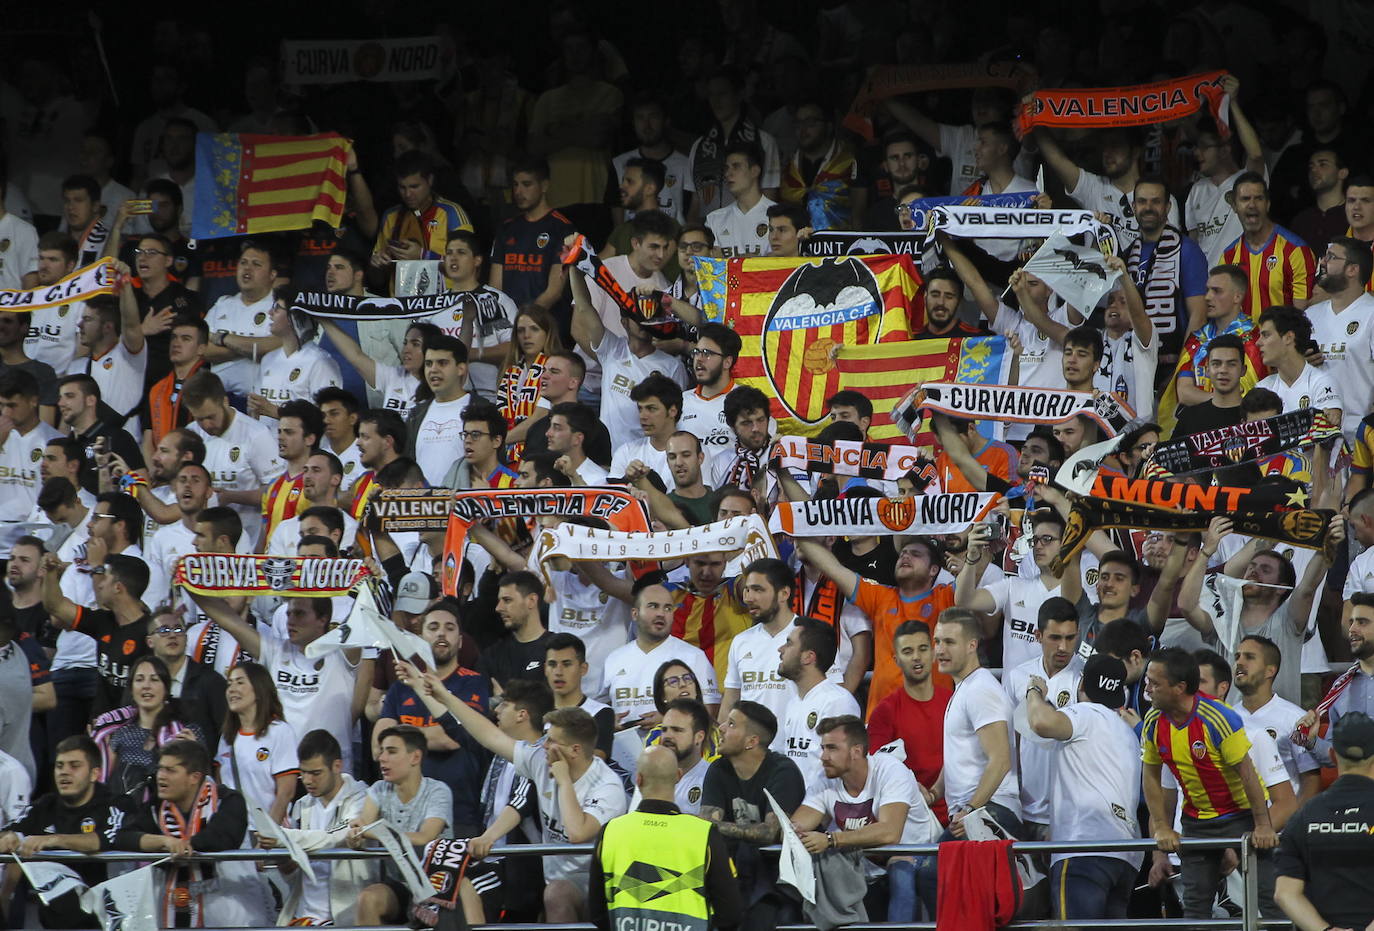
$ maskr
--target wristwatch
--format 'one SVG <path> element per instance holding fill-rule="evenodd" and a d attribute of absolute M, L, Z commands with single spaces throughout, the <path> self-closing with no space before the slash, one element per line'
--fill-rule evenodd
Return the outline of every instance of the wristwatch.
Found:
<path fill-rule="evenodd" d="M 227 331 L 220 330 L 215 332 L 212 342 L 216 345 L 222 348 L 225 346 L 225 340 L 227 337 Z"/>
<path fill-rule="evenodd" d="M 1027 687 L 1026 694 L 1029 695 L 1029 693 L 1033 691 L 1039 693 L 1043 699 L 1045 695 L 1043 690 L 1039 686 L 1032 683 Z"/>

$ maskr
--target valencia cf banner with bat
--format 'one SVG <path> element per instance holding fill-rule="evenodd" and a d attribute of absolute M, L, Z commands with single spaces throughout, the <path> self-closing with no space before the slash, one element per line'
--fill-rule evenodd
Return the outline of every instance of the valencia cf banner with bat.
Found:
<path fill-rule="evenodd" d="M 362 558 L 275 556 L 255 554 L 194 553 L 183 556 L 177 561 L 174 583 L 195 595 L 224 596 L 248 596 L 275 595 L 287 597 L 336 597 L 353 591 L 370 573 Z"/>
<path fill-rule="evenodd" d="M 388 533 L 407 532 L 443 531 L 447 530 L 453 495 L 451 489 L 380 488 L 369 497 L 363 523 L 370 517 L 375 518 L 381 530 Z"/>
<path fill-rule="evenodd" d="M 1250 421 L 1174 438 L 1157 446 L 1146 464 L 1144 474 L 1151 477 L 1192 473 L 1257 461 L 1293 448 L 1341 438 L 1340 423 L 1332 424 L 1323 413 L 1312 408 L 1303 408 L 1258 421 Z"/>

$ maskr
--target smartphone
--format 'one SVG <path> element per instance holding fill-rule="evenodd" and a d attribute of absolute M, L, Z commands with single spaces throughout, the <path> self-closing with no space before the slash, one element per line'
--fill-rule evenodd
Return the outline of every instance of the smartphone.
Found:
<path fill-rule="evenodd" d="M 143 215 L 149 215 L 153 213 L 153 205 L 151 199 L 131 199 L 126 202 L 127 213 L 132 216 Z"/>

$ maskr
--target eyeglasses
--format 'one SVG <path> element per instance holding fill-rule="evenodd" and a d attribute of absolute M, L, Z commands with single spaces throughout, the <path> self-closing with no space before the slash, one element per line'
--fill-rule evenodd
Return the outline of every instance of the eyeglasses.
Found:
<path fill-rule="evenodd" d="M 698 356 L 708 358 L 714 356 L 722 356 L 723 358 L 724 353 L 703 348 L 693 348 L 688 354 L 695 357 Z"/>
<path fill-rule="evenodd" d="M 89 567 L 88 573 L 92 575 L 102 575 L 108 573 L 109 569 L 103 565 Z"/>
<path fill-rule="evenodd" d="M 149 249 L 135 248 L 132 253 L 136 256 L 142 256 L 146 255 L 151 256 L 168 256 L 170 253 L 154 249 Z"/>
<path fill-rule="evenodd" d="M 159 626 L 152 632 L 159 635 L 173 635 L 185 633 L 185 626 Z"/>
<path fill-rule="evenodd" d="M 705 242 L 680 242 L 679 245 L 682 250 L 693 253 L 704 253 L 710 250 L 710 245 Z"/>
<path fill-rule="evenodd" d="M 112 513 L 104 512 L 96 512 L 92 514 L 92 519 L 107 519 L 115 517 Z"/>
<path fill-rule="evenodd" d="M 1030 541 L 1033 546 L 1047 546 L 1053 543 L 1058 543 L 1061 539 L 1047 534 L 1043 535 L 1030 536 Z"/>
<path fill-rule="evenodd" d="M 670 688 L 676 688 L 683 685 L 696 684 L 695 675 L 689 672 L 680 675 L 665 677 L 664 682 L 665 687 Z"/>
<path fill-rule="evenodd" d="M 463 431 L 458 435 L 463 439 L 469 439 L 488 438 L 492 436 L 492 434 L 488 432 L 474 431 Z"/>

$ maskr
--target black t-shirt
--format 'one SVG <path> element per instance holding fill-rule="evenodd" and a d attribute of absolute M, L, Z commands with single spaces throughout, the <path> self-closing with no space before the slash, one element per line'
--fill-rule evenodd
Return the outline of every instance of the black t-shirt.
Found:
<path fill-rule="evenodd" d="M 1176 438 L 1240 423 L 1244 421 L 1244 413 L 1239 405 L 1232 408 L 1218 408 L 1211 400 L 1203 403 L 1180 408 L 1177 415 L 1177 424 L 1172 435 Z"/>
<path fill-rule="evenodd" d="M 606 705 L 592 715 L 598 730 L 597 743 L 595 749 L 602 752 L 608 761 L 611 757 L 615 728 L 614 710 Z M 584 696 L 584 706 L 586 700 Z"/>
<path fill-rule="evenodd" d="M 183 283 L 190 279 L 200 277 L 202 272 L 201 267 L 205 249 L 192 247 L 189 240 L 178 238 L 172 244 L 173 263 L 169 275 L 178 282 Z M 141 237 L 137 235 L 126 236 L 120 248 L 119 258 L 132 268 L 135 268 L 134 250 L 138 247 Z"/>
<path fill-rule="evenodd" d="M 717 808 L 723 810 L 723 820 L 747 826 L 762 822 L 772 809 L 764 791 L 769 792 L 785 812 L 794 812 L 804 801 L 806 788 L 803 777 L 797 765 L 785 755 L 769 750 L 752 778 L 742 781 L 729 760 L 722 757 L 710 764 L 703 781 L 702 809 Z M 760 854 L 756 846 L 727 839 L 740 874 L 741 886 L 747 897 L 759 883 L 766 883 L 776 875 L 776 859 L 771 862 Z"/>
<path fill-rule="evenodd" d="M 596 420 L 591 436 L 585 440 L 583 449 L 588 458 L 605 468 L 609 467 L 613 452 L 608 430 L 603 422 Z M 527 458 L 548 453 L 547 438 L 547 430 L 550 417 L 546 415 L 534 423 L 527 432 L 522 457 Z"/>
<path fill-rule="evenodd" d="M 177 282 L 172 282 L 155 296 L 149 297 L 142 287 L 136 287 L 135 294 L 139 310 L 140 319 L 146 319 L 150 314 L 159 313 L 170 309 L 175 317 L 184 315 L 204 318 L 205 306 L 200 295 Z M 144 384 L 149 387 L 157 383 L 172 370 L 169 355 L 171 334 L 170 330 L 147 337 L 147 360 Z"/>
<path fill-rule="evenodd" d="M 121 706 L 124 692 L 129 682 L 133 665 L 138 659 L 150 652 L 147 641 L 151 619 L 148 614 L 129 624 L 121 625 L 111 611 L 82 608 L 78 608 L 77 618 L 71 629 L 91 637 L 97 642 L 99 682 L 92 711 L 93 715 Z"/>
<path fill-rule="evenodd" d="M 140 446 L 122 426 L 123 418 L 102 402 L 97 416 L 103 413 L 109 420 L 97 420 L 88 430 L 76 437 L 85 445 L 87 457 L 79 473 L 80 484 L 87 491 L 93 494 L 98 493 L 98 478 L 95 459 L 95 440 L 104 436 L 109 451 L 120 457 L 131 468 L 143 470 L 145 463 Z"/>
<path fill-rule="evenodd" d="M 492 247 L 491 261 L 502 266 L 501 288 L 519 307 L 531 303 L 546 290 L 551 269 L 559 262 L 564 239 L 575 230 L 571 222 L 559 211 L 553 210 L 538 220 L 532 222 L 519 215 L 506 220 L 499 228 Z M 570 310 L 566 295 L 559 300 L 553 309 L 555 317 L 562 321 L 568 318 Z"/>
<path fill-rule="evenodd" d="M 11 607 L 16 627 L 20 634 L 26 634 L 32 637 L 45 649 L 55 650 L 57 637 L 60 632 L 51 625 L 48 613 L 40 602 L 22 609 Z"/>
<path fill-rule="evenodd" d="M 40 361 L 30 359 L 15 366 L 0 362 L 0 379 L 12 370 L 25 371 L 34 377 L 39 387 L 39 405 L 55 406 L 57 402 L 57 378 L 52 367 Z"/>
<path fill-rule="evenodd" d="M 1317 908 L 1325 922 L 1338 927 L 1365 928 L 1374 920 L 1374 897 L 1368 890 L 1370 866 L 1374 861 L 1374 836 L 1370 827 L 1374 822 L 1374 780 L 1354 773 L 1341 776 L 1325 791 L 1310 800 L 1294 813 L 1283 830 L 1275 861 L 1277 875 L 1298 879 L 1306 884 L 1305 895 Z"/>
<path fill-rule="evenodd" d="M 507 634 L 486 648 L 478 659 L 477 670 L 490 678 L 503 688 L 506 683 L 516 678 L 544 681 L 545 677 L 543 669 L 546 657 L 547 643 L 554 635 L 546 630 L 535 640 L 525 643 L 518 642 L 512 635 Z"/>
<path fill-rule="evenodd" d="M 842 539 L 837 540 L 833 548 L 834 554 L 841 564 L 862 577 L 887 586 L 895 586 L 895 565 L 897 553 L 891 537 L 882 537 L 875 548 L 864 554 L 855 554 L 849 541 Z"/>
<path fill-rule="evenodd" d="M 98 839 L 101 851 L 111 849 L 115 832 L 123 817 L 116 810 L 116 798 L 104 783 L 95 783 L 91 799 L 85 805 L 69 806 L 54 792 L 37 799 L 24 817 L 10 826 L 11 830 L 26 835 L 64 834 L 69 835 L 95 834 Z M 71 863 L 72 867 L 90 886 L 105 881 L 107 874 L 105 865 L 93 856 L 89 862 Z"/>

